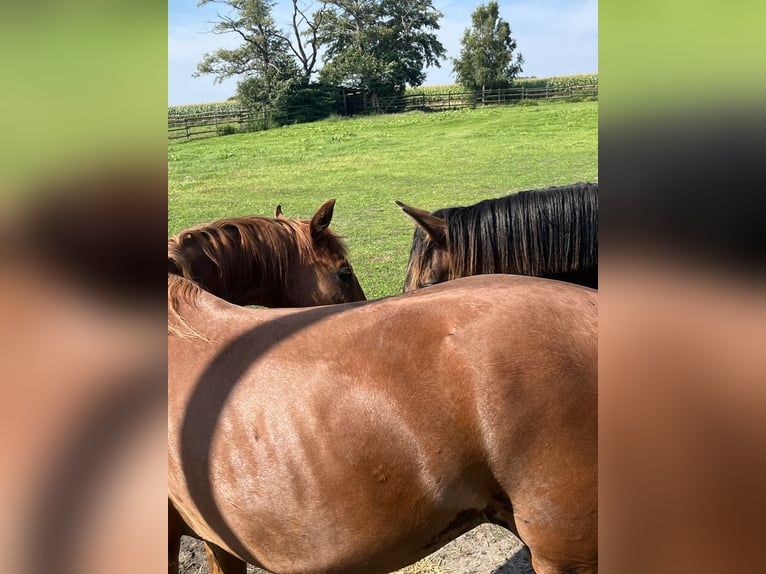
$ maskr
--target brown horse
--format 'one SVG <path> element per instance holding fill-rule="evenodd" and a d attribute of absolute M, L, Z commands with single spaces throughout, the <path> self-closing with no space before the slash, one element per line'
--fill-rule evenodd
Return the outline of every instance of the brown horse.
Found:
<path fill-rule="evenodd" d="M 487 275 L 456 280 L 425 290 L 374 301 L 304 309 L 245 309 L 229 304 L 180 277 L 169 275 L 169 296 L 175 298 L 178 315 L 169 312 L 169 327 L 181 316 L 199 336 L 168 335 L 169 494 L 179 517 L 229 561 L 219 563 L 223 572 L 244 571 L 243 560 L 278 573 L 386 573 L 417 560 L 482 522 L 491 522 L 509 528 L 528 546 L 537 573 L 597 572 L 597 291 L 565 283 L 511 275 Z"/>
<path fill-rule="evenodd" d="M 168 271 L 195 281 L 204 289 L 234 304 L 291 307 L 300 307 L 366 300 L 364 294 L 346 256 L 346 247 L 340 238 L 329 229 L 335 202 L 334 198 L 322 204 L 310 220 L 295 220 L 286 218 L 278 205 L 275 211 L 275 219 L 255 216 L 228 218 L 181 231 L 168 240 Z M 177 558 L 182 535 L 198 537 L 180 518 L 169 501 L 169 537 L 170 571 L 178 572 Z M 211 574 L 223 571 L 223 564 L 237 564 L 227 570 L 245 572 L 245 564 L 209 543 L 205 543 Z M 182 319 L 177 324 L 178 334 L 184 333 Z M 195 334 L 187 328 L 186 335 Z"/>
<path fill-rule="evenodd" d="M 431 213 L 395 201 L 416 223 L 404 287 L 407 291 L 456 278 L 480 274 L 504 273 L 542 277 L 571 282 L 594 288 L 598 288 L 598 183 L 578 183 L 571 185 L 519 192 L 501 198 L 485 200 L 471 206 L 444 208 Z"/>
<path fill-rule="evenodd" d="M 343 242 L 329 227 L 333 214 L 335 200 L 331 199 L 322 204 L 310 220 L 287 219 L 278 205 L 275 219 L 255 216 L 228 218 L 181 231 L 168 240 L 168 272 L 193 280 L 210 292 L 230 302 L 241 305 L 260 305 L 270 307 L 300 307 L 365 300 L 364 293 L 346 257 L 346 248 Z"/>

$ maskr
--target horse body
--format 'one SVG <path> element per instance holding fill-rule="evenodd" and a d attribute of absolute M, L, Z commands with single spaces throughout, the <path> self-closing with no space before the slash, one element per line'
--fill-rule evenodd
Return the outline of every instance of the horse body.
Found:
<path fill-rule="evenodd" d="M 416 223 L 404 287 L 406 291 L 457 278 L 480 274 L 505 273 L 551 278 L 597 288 L 598 266 L 598 240 L 597 235 L 598 183 L 579 183 L 573 185 L 518 192 L 501 198 L 485 200 L 471 206 L 444 208 L 431 213 L 396 202 Z"/>
<path fill-rule="evenodd" d="M 483 521 L 508 527 L 528 545 L 537 574 L 595 571 L 597 558 L 596 292 L 557 282 L 510 276 L 482 276 L 459 280 L 418 292 L 382 300 L 302 310 L 249 310 L 235 307 L 199 290 L 179 303 L 178 313 L 205 337 L 169 336 L 169 490 L 175 508 L 198 535 L 241 559 L 279 573 L 318 572 L 389 572 L 419 559 Z"/>

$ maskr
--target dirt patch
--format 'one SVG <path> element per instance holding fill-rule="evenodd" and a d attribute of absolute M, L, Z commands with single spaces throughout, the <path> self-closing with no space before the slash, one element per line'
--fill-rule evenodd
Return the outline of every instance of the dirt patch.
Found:
<path fill-rule="evenodd" d="M 417 563 L 398 571 L 399 574 L 534 574 L 528 560 L 527 553 L 522 544 L 513 534 L 497 526 L 484 524 L 463 535 Z M 180 556 L 180 574 L 209 574 L 204 547 L 200 541 L 183 537 Z M 269 574 L 265 571 L 248 565 L 247 574 Z"/>

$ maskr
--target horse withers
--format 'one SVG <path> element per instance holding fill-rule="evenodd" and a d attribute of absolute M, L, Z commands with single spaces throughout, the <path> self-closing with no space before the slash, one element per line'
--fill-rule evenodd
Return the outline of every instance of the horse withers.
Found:
<path fill-rule="evenodd" d="M 537 574 L 597 571 L 597 291 L 565 283 L 511 275 L 486 275 L 460 279 L 415 292 L 379 300 L 305 309 L 246 309 L 229 304 L 180 277 L 169 275 L 169 296 L 178 297 L 177 316 L 169 314 L 169 323 L 181 316 L 199 336 L 168 335 L 169 490 L 174 509 L 198 535 L 229 555 L 279 574 L 306 572 L 387 573 L 420 559 L 480 523 L 491 522 L 511 530 L 527 545 Z"/>
<path fill-rule="evenodd" d="M 168 240 L 168 272 L 194 281 L 208 291 L 230 302 L 241 305 L 260 305 L 270 307 L 300 307 L 365 300 L 365 295 L 347 258 L 347 249 L 342 239 L 329 228 L 332 219 L 335 202 L 332 198 L 321 205 L 310 220 L 285 218 L 278 205 L 275 218 L 255 216 L 232 217 L 180 231 Z"/>
<path fill-rule="evenodd" d="M 579 183 L 572 185 L 520 192 L 496 199 L 485 200 L 468 207 L 455 207 L 440 209 L 432 213 L 399 202 L 395 202 L 416 224 L 403 290 L 408 291 L 449 280 L 472 275 L 497 273 L 514 274 L 551 278 L 597 288 L 598 266 L 598 183 Z"/>

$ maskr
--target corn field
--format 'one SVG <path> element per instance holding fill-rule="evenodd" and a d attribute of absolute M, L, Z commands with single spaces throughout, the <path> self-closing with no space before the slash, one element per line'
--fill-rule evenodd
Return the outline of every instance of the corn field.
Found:
<path fill-rule="evenodd" d="M 204 115 L 226 115 L 235 114 L 244 108 L 236 99 L 225 102 L 171 106 L 168 107 L 168 120 L 175 120 Z"/>
<path fill-rule="evenodd" d="M 598 74 L 579 74 L 581 75 L 559 76 L 544 78 L 523 78 L 514 80 L 513 87 L 523 87 L 531 89 L 544 88 L 548 87 L 557 89 L 559 88 L 576 87 L 586 85 L 598 85 Z M 407 89 L 404 95 L 436 95 L 461 94 L 467 91 L 461 84 L 452 84 L 451 85 L 423 86 Z"/>

